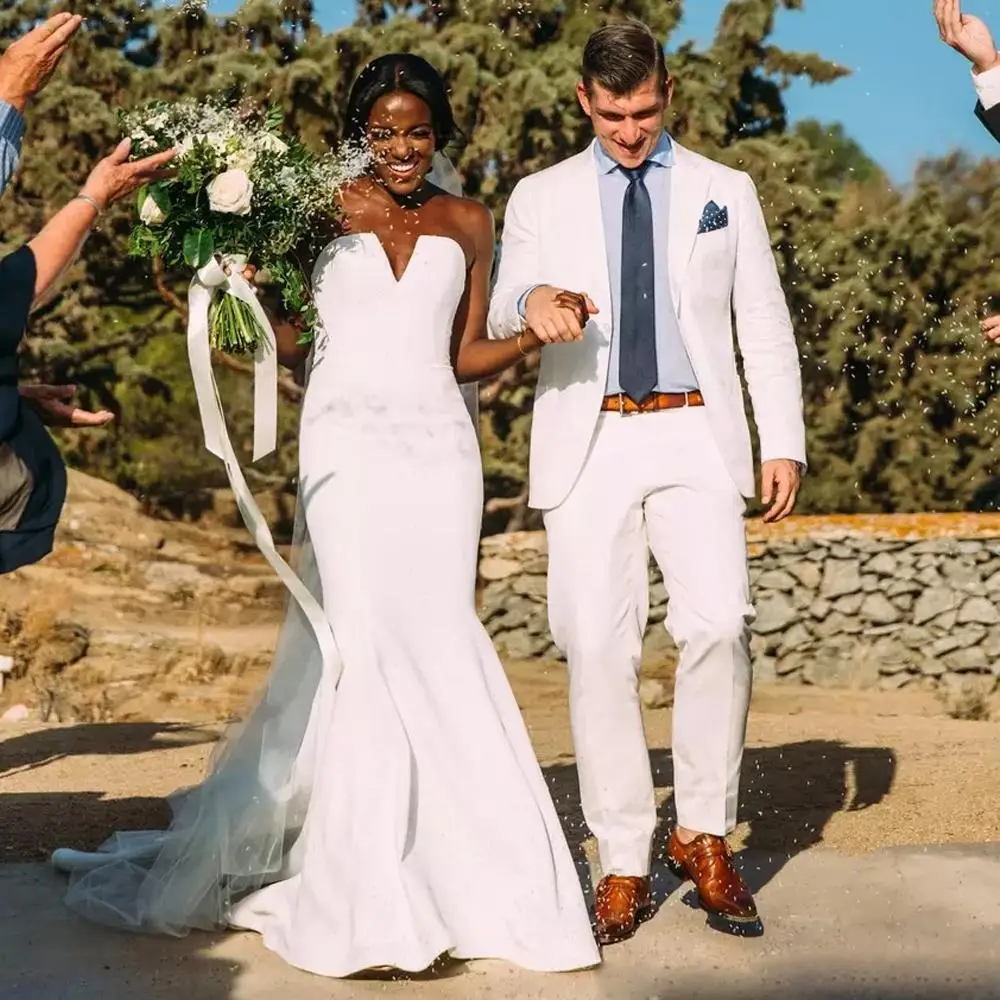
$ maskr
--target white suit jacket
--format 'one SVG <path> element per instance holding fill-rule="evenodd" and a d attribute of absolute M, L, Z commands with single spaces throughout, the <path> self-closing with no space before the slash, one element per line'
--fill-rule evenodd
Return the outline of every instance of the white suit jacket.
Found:
<path fill-rule="evenodd" d="M 799 355 L 756 190 L 750 177 L 675 144 L 668 240 L 671 288 L 682 336 L 703 395 L 714 436 L 733 481 L 744 496 L 754 496 L 755 481 L 751 443 L 736 364 L 733 318 L 760 442 L 762 460 L 784 458 L 806 463 Z M 547 284 L 589 294 L 600 311 L 589 320 L 582 341 L 543 347 L 534 407 L 529 466 L 529 505 L 544 510 L 559 506 L 570 492 L 583 466 L 596 427 L 608 373 L 612 304 L 594 148 L 590 149 L 518 182 L 507 205 L 499 266 L 489 313 L 489 335 L 496 340 L 516 336 L 523 328 L 517 302 L 532 285 Z M 728 212 L 727 227 L 698 234 L 702 213 L 709 200 Z"/>

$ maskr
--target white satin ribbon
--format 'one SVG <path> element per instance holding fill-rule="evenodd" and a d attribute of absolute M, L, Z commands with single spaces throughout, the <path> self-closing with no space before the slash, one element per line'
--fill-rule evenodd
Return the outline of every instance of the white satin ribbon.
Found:
<path fill-rule="evenodd" d="M 219 260 L 214 259 L 198 271 L 189 288 L 189 312 L 188 343 L 193 367 L 195 363 L 194 351 L 198 351 L 199 367 L 207 366 L 208 379 L 202 378 L 200 389 L 197 372 L 195 382 L 208 451 L 223 459 L 220 440 L 227 435 L 214 379 L 211 373 L 211 349 L 209 341 L 209 308 L 213 295 L 217 293 L 232 295 L 249 306 L 264 333 L 264 340 L 258 347 L 254 359 L 254 408 L 253 463 L 275 451 L 277 436 L 277 386 L 278 366 L 275 337 L 268 318 L 253 289 L 241 274 L 247 263 L 245 257 L 235 255 Z M 201 393 L 210 383 L 215 406 L 207 406 Z M 206 413 L 218 411 L 218 419 L 206 421 Z"/>
<path fill-rule="evenodd" d="M 214 294 L 231 294 L 250 305 L 266 337 L 254 358 L 254 462 L 271 453 L 276 449 L 277 409 L 277 357 L 274 333 L 267 316 L 250 285 L 241 275 L 246 260 L 235 256 L 220 261 L 214 260 L 197 272 L 189 288 L 188 304 L 189 310 L 187 340 L 190 365 L 207 449 L 222 460 L 242 518 L 261 552 L 298 603 L 310 624 L 320 649 L 325 672 L 340 671 L 340 659 L 329 622 L 320 605 L 276 549 L 270 530 L 247 484 L 229 436 L 212 366 L 209 333 L 209 308 Z M 336 683 L 338 675 L 329 679 Z"/>

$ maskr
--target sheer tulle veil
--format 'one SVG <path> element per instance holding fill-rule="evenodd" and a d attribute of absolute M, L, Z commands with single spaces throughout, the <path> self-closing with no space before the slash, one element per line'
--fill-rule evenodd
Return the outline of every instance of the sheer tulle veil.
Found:
<path fill-rule="evenodd" d="M 295 873 L 301 864 L 295 847 L 308 810 L 317 724 L 330 716 L 330 699 L 335 698 L 341 663 L 325 663 L 309 622 L 294 598 L 289 600 L 267 683 L 244 720 L 230 726 L 216 748 L 203 783 L 171 795 L 172 822 L 167 830 L 117 832 L 93 854 L 64 849 L 54 852 L 53 865 L 71 875 L 66 904 L 89 920 L 131 930 L 181 935 L 190 930 L 225 927 L 232 903 L 247 893 Z M 290 564 L 314 599 L 322 604 L 319 575 L 299 496 L 297 504 Z M 461 179 L 449 159 L 437 153 L 429 180 L 450 194 L 461 195 Z M 478 427 L 478 386 L 463 386 L 463 397 Z"/>

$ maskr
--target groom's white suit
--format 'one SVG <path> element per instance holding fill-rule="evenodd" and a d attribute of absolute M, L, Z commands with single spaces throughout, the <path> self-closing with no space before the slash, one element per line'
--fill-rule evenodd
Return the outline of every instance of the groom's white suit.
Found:
<path fill-rule="evenodd" d="M 569 661 L 571 713 L 585 817 L 599 844 L 604 874 L 647 874 L 655 814 L 653 787 L 638 698 L 638 670 L 648 611 L 648 550 L 663 571 L 669 597 L 667 626 L 682 652 L 676 679 L 673 744 L 675 797 L 681 826 L 722 836 L 735 826 L 738 785 L 751 683 L 747 628 L 752 617 L 747 577 L 743 497 L 754 495 L 753 459 L 733 338 L 733 314 L 763 459 L 806 460 L 797 348 L 756 191 L 749 177 L 673 143 L 665 260 L 679 332 L 706 405 L 630 415 L 602 411 L 616 329 L 596 146 L 518 183 L 508 204 L 489 323 L 493 338 L 515 337 L 524 326 L 520 308 L 528 291 L 540 283 L 589 294 L 597 307 L 579 341 L 544 347 L 535 401 L 530 460 L 530 506 L 543 510 L 549 539 L 549 609 L 552 632 Z M 727 215 L 729 223 L 700 231 L 707 204 Z"/>

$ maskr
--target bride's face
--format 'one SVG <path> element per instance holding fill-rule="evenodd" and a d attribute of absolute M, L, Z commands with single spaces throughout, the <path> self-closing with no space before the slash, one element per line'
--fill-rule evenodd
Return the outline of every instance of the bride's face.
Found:
<path fill-rule="evenodd" d="M 432 160 L 435 150 L 435 140 L 431 112 L 426 103 L 415 95 L 407 92 L 398 92 L 384 95 L 374 105 L 369 116 L 368 138 L 375 160 L 375 172 L 377 179 L 395 195 L 409 195 L 421 186 L 432 167 Z"/>

